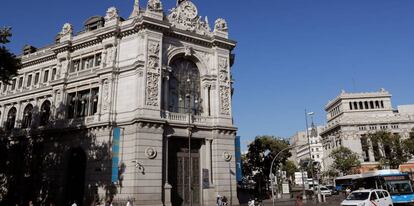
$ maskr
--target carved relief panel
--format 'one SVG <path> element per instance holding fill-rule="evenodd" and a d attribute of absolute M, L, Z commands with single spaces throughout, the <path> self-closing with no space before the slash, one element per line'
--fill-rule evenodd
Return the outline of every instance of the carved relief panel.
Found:
<path fill-rule="evenodd" d="M 220 57 L 218 62 L 219 74 L 219 83 L 220 87 L 219 91 L 220 97 L 220 113 L 226 115 L 230 115 L 231 100 L 230 89 L 230 79 L 228 67 L 229 69 L 229 67 L 227 58 Z"/>
<path fill-rule="evenodd" d="M 159 106 L 159 93 L 160 71 L 160 43 L 156 41 L 150 40 L 148 43 L 148 47 L 147 68 L 147 75 L 146 96 L 146 105 L 151 106 L 155 106 L 153 107 Z"/>

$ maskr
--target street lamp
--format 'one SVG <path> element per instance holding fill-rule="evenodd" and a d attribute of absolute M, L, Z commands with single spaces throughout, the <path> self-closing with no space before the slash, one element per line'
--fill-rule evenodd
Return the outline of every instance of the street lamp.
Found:
<path fill-rule="evenodd" d="M 191 149 L 192 123 L 192 114 L 193 116 L 192 109 L 193 109 L 195 114 L 197 113 L 198 95 L 195 90 L 195 82 L 193 82 L 192 83 L 190 74 L 188 74 L 188 78 L 187 78 L 185 83 L 186 85 L 185 90 L 186 92 L 185 97 L 186 101 L 188 100 L 187 108 L 188 120 L 187 124 L 188 123 L 187 127 L 188 131 L 188 165 L 188 174 L 189 174 L 188 179 L 189 185 L 188 183 L 189 199 L 190 206 L 194 205 L 193 204 L 193 197 L 192 176 L 192 166 L 191 153 Z M 192 99 L 195 102 L 191 103 Z M 185 102 L 184 105 L 186 104 Z"/>
<path fill-rule="evenodd" d="M 271 180 L 272 196 L 272 205 L 274 206 L 275 202 L 274 191 L 273 181 L 273 177 L 275 176 L 273 173 L 273 165 L 277 157 L 283 152 L 287 150 L 293 149 L 293 148 L 307 145 L 309 144 L 304 144 L 302 145 L 297 145 L 289 146 L 283 149 L 276 154 L 276 155 L 273 159 L 271 163 L 271 165 L 269 177 Z"/>
<path fill-rule="evenodd" d="M 311 167 L 312 181 L 313 188 L 312 189 L 314 194 L 315 192 L 314 175 L 314 167 L 313 160 L 314 160 L 312 156 L 311 149 L 311 144 L 309 132 L 308 120 L 308 116 L 310 116 L 312 121 L 312 125 L 314 125 L 313 122 L 313 118 L 314 112 L 307 112 L 306 108 L 305 110 L 305 114 L 306 130 L 306 134 L 308 142 L 309 155 L 311 163 Z M 318 196 L 317 206 L 320 199 L 320 187 L 318 186 L 318 193 L 317 198 Z M 318 179 L 318 184 L 319 186 L 319 177 Z"/>

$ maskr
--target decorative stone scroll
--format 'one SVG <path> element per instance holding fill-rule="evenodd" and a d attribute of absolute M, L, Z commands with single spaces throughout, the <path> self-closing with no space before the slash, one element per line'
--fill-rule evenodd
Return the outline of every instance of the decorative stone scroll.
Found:
<path fill-rule="evenodd" d="M 181 29 L 189 31 L 196 32 L 197 34 L 206 35 L 211 35 L 211 30 L 208 22 L 208 18 L 206 17 L 203 22 L 202 17 L 198 16 L 198 11 L 195 5 L 190 1 L 183 1 L 175 8 L 171 9 L 171 13 L 168 15 L 168 19 L 172 26 Z"/>

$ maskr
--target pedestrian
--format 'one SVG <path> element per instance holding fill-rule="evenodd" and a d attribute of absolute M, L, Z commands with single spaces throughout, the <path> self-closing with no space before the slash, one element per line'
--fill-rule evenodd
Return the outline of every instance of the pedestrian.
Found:
<path fill-rule="evenodd" d="M 351 190 L 348 186 L 346 189 L 346 197 L 348 197 L 349 193 L 350 195 Z"/>
<path fill-rule="evenodd" d="M 296 199 L 295 206 L 303 206 L 302 195 L 300 194 L 298 195 L 297 195 Z"/>

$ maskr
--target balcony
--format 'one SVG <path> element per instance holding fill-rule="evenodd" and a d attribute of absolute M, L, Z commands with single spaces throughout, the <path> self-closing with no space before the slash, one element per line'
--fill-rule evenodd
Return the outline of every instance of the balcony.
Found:
<path fill-rule="evenodd" d="M 212 119 L 213 118 L 204 116 L 196 115 L 191 115 L 184 113 L 177 113 L 165 111 L 163 111 L 161 116 L 169 122 L 174 123 L 189 124 L 187 123 L 202 125 L 212 125 Z"/>

